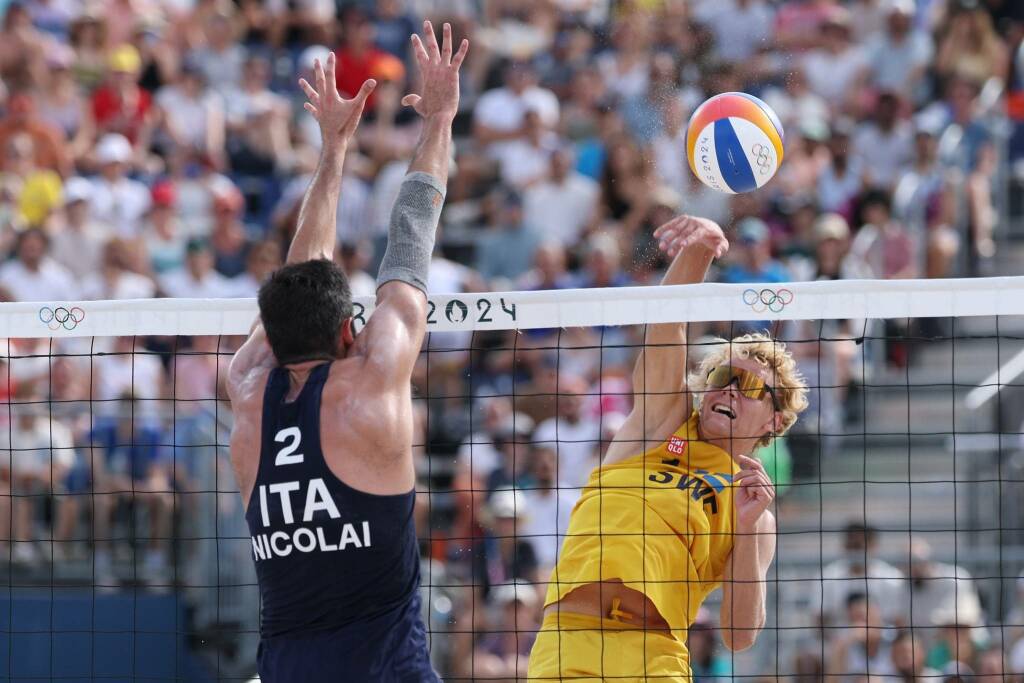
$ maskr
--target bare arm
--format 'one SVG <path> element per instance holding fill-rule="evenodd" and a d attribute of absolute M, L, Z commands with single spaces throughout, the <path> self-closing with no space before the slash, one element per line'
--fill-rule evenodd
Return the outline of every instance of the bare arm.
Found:
<path fill-rule="evenodd" d="M 667 421 L 677 419 L 688 410 L 689 396 L 686 385 L 687 354 L 686 349 L 686 325 L 681 323 L 648 324 L 645 334 L 644 345 L 635 363 L 632 375 L 633 409 L 617 435 L 606 456 L 606 462 L 618 460 L 635 452 L 638 444 L 666 426 Z M 654 235 L 659 238 L 661 249 L 674 258 L 662 281 L 662 285 L 693 284 L 703 282 L 712 261 L 726 252 L 728 244 L 720 227 L 709 219 L 681 216 L 656 229 Z"/>
<path fill-rule="evenodd" d="M 723 599 L 720 609 L 720 625 L 723 641 L 728 649 L 735 652 L 747 649 L 753 645 L 766 620 L 766 575 L 774 556 L 776 527 L 774 517 L 767 508 L 775 498 L 774 488 L 761 463 L 755 459 L 741 455 L 736 457 L 742 468 L 733 481 L 736 513 L 733 552 L 726 564 L 722 585 Z"/>
<path fill-rule="evenodd" d="M 423 95 L 410 94 L 401 99 L 404 105 L 413 107 L 424 119 L 420 140 L 392 212 L 387 249 L 378 275 L 377 308 L 357 342 L 357 348 L 376 371 L 370 375 L 377 381 L 408 383 L 425 331 L 427 269 L 448 176 L 452 122 L 457 111 L 459 96 L 458 71 L 468 49 L 468 42 L 464 40 L 456 54 L 452 54 L 451 27 L 446 23 L 443 28 L 443 45 L 438 47 L 431 22 L 424 22 L 425 41 L 416 35 L 412 36 L 413 49 L 422 77 Z"/>
<path fill-rule="evenodd" d="M 304 79 L 300 79 L 300 84 L 309 100 L 304 106 L 320 124 L 322 140 L 321 155 L 311 183 L 300 205 L 297 231 L 288 252 L 287 263 L 293 263 L 316 259 L 332 259 L 335 251 L 336 235 L 336 219 L 343 165 L 348 145 L 358 125 L 365 102 L 377 83 L 372 79 L 364 82 L 358 94 L 350 100 L 341 99 L 336 87 L 336 56 L 331 52 L 325 69 L 317 59 L 315 63 L 315 89 Z"/>
<path fill-rule="evenodd" d="M 328 57 L 327 72 L 317 60 L 315 65 L 317 89 L 313 88 L 306 80 L 300 78 L 300 84 L 310 101 L 304 105 L 320 124 L 323 146 L 318 168 L 301 204 L 297 231 L 288 252 L 288 264 L 321 258 L 332 259 L 336 238 L 336 214 L 340 189 L 341 171 L 347 146 L 357 126 L 367 97 L 375 85 L 373 80 L 366 81 L 355 98 L 346 101 L 338 95 L 335 85 L 335 57 L 333 53 Z M 274 359 L 261 323 L 257 320 L 254 324 L 249 337 L 232 359 L 228 377 L 228 389 L 233 401 L 253 370 L 273 365 Z"/>

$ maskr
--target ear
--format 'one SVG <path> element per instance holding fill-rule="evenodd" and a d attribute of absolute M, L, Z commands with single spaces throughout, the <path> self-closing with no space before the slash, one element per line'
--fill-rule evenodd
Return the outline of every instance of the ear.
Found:
<path fill-rule="evenodd" d="M 352 325 L 353 318 L 349 317 L 342 321 L 339 338 L 339 342 L 342 348 L 338 351 L 343 351 L 354 344 L 354 333 Z"/>

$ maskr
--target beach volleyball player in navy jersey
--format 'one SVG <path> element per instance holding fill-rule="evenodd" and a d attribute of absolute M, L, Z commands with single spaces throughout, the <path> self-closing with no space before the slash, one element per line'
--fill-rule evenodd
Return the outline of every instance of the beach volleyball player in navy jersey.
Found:
<path fill-rule="evenodd" d="M 284 267 L 274 273 L 258 292 L 260 317 L 246 342 L 233 357 L 227 382 L 235 420 L 230 443 L 232 463 L 244 501 L 261 596 L 261 636 L 257 665 L 263 682 L 418 682 L 439 680 L 430 663 L 419 600 L 419 560 L 414 525 L 415 476 L 411 450 L 413 427 L 410 379 L 425 331 L 428 266 L 447 181 L 452 123 L 459 101 L 458 71 L 469 47 L 464 40 L 454 54 L 450 28 L 446 23 L 440 47 L 429 22 L 424 24 L 424 37 L 412 36 L 412 45 L 421 75 L 422 95 L 408 95 L 402 100 L 424 119 L 420 142 L 392 211 L 388 245 L 379 271 L 376 309 L 358 336 L 352 329 L 353 306 L 347 279 L 334 262 L 336 213 L 344 156 L 374 83 L 368 80 L 352 100 L 341 99 L 335 87 L 336 56 L 315 65 L 315 83 L 300 82 L 309 100 L 305 107 L 319 121 L 324 145 L 319 164 L 301 206 L 298 227 Z"/>

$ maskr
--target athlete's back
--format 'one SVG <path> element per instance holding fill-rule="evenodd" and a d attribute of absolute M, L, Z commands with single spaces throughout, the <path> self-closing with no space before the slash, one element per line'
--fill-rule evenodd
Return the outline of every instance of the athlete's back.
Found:
<path fill-rule="evenodd" d="M 413 418 L 410 379 L 425 332 L 427 270 L 447 179 L 451 123 L 458 106 L 458 70 L 468 45 L 452 57 L 450 29 L 446 24 L 444 49 L 439 48 L 428 22 L 426 46 L 414 35 L 413 46 L 421 70 L 424 95 L 404 99 L 426 119 L 419 146 L 392 212 L 388 249 L 379 271 L 376 308 L 363 330 L 355 336 L 348 279 L 330 259 L 334 253 L 336 212 L 344 156 L 374 82 L 368 81 L 353 100 L 342 100 L 335 87 L 335 57 L 330 55 L 326 70 L 316 63 L 316 88 L 302 80 L 309 101 L 305 107 L 318 119 L 324 144 L 320 162 L 300 210 L 299 225 L 285 265 L 260 287 L 260 320 L 232 360 L 227 383 L 234 417 L 230 456 L 244 503 L 261 595 L 260 675 L 263 681 L 438 681 L 430 665 L 419 601 L 419 559 L 413 519 L 415 475 L 412 457 Z"/>

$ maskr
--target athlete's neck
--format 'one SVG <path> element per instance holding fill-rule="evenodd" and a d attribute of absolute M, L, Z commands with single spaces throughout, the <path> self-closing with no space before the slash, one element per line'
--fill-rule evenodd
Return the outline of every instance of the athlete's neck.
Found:
<path fill-rule="evenodd" d="M 739 455 L 749 455 L 756 447 L 758 439 L 751 438 L 715 437 L 709 437 L 705 435 L 698 419 L 697 430 L 699 440 L 714 446 L 726 452 L 734 459 Z"/>

